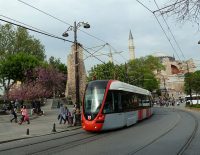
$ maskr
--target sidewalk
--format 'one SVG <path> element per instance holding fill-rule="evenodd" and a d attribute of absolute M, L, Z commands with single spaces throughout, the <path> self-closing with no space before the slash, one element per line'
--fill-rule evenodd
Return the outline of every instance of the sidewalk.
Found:
<path fill-rule="evenodd" d="M 13 123 L 10 122 L 10 120 L 12 116 L 8 115 L 0 115 L 0 143 L 7 141 L 11 141 L 11 140 L 24 138 L 38 136 L 52 133 L 54 122 L 56 126 L 56 132 L 60 132 L 70 130 L 80 129 L 82 127 L 78 126 L 75 126 L 73 127 L 66 124 L 59 124 L 59 122 L 57 119 L 58 113 L 58 109 L 53 109 L 51 110 L 46 110 L 44 115 L 42 116 L 38 116 L 36 115 L 30 116 L 30 124 L 28 124 L 25 122 L 21 125 L 18 124 L 13 121 Z M 27 135 L 27 129 L 29 129 L 29 135 Z M 20 119 L 19 117 L 18 120 Z"/>

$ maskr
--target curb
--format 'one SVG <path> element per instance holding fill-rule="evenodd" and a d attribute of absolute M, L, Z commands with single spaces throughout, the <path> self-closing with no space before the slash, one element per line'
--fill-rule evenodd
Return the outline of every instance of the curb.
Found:
<path fill-rule="evenodd" d="M 72 131 L 77 130 L 83 128 L 81 126 L 77 126 L 76 128 L 71 129 L 67 129 L 60 131 L 55 132 L 51 132 L 46 134 L 37 135 L 33 136 L 27 135 L 27 137 L 18 138 L 2 141 L 0 141 L 0 144 L 7 143 L 20 140 L 33 138 L 37 137 L 41 137 L 49 135 L 56 134 L 68 131 Z M 71 128 L 73 127 L 68 127 Z"/>

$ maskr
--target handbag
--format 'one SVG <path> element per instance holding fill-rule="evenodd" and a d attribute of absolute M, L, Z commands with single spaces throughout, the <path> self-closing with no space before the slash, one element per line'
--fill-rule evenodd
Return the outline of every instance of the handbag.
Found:
<path fill-rule="evenodd" d="M 59 113 L 57 120 L 58 119 L 59 120 L 61 116 L 60 115 Z"/>

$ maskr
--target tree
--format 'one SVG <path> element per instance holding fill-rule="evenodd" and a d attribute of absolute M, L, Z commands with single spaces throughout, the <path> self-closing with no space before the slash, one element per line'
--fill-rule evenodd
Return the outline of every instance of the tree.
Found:
<path fill-rule="evenodd" d="M 99 64 L 91 68 L 91 70 L 89 72 L 88 81 L 95 80 L 93 79 L 99 80 L 114 79 L 115 73 L 115 65 L 113 63 L 109 62 L 105 64 Z"/>
<path fill-rule="evenodd" d="M 169 4 L 165 6 L 161 9 L 160 10 L 162 14 L 165 14 L 169 16 L 175 16 L 175 18 L 179 21 L 183 22 L 185 21 L 189 21 L 194 22 L 199 24 L 200 15 L 199 8 L 200 10 L 199 0 L 171 0 L 173 1 L 168 1 L 170 2 Z"/>
<path fill-rule="evenodd" d="M 55 94 L 60 95 L 64 92 L 65 88 L 64 82 L 66 81 L 66 76 L 62 73 L 58 71 L 58 70 L 50 66 L 46 67 L 40 67 L 36 68 L 29 74 L 28 74 L 27 78 L 24 83 L 21 84 L 20 87 L 16 87 L 12 89 L 9 93 L 9 98 L 12 99 L 26 100 L 30 100 L 34 99 L 51 97 Z"/>
<path fill-rule="evenodd" d="M 49 64 L 60 71 L 61 72 L 67 75 L 67 66 L 65 64 L 61 63 L 60 59 L 56 59 L 55 57 L 51 56 L 49 59 Z"/>
<path fill-rule="evenodd" d="M 44 60 L 45 58 L 45 52 L 44 47 L 39 40 L 30 35 L 26 29 L 19 27 L 17 29 L 11 25 L 10 24 L 6 24 L 1 26 L 0 27 L 0 51 L 1 55 L 0 58 L 3 59 L 6 55 L 15 54 L 21 52 L 27 53 L 36 57 L 40 60 Z"/>
<path fill-rule="evenodd" d="M 4 89 L 6 96 L 8 92 L 13 85 L 14 84 L 18 81 L 19 81 L 23 82 L 25 79 L 27 71 L 31 71 L 36 67 L 42 64 L 41 63 L 36 57 L 25 53 L 18 53 L 15 55 L 8 55 L 6 58 L 6 59 L 0 61 L 0 77 L 2 80 L 2 85 Z"/>
<path fill-rule="evenodd" d="M 159 85 L 159 81 L 156 78 L 154 72 L 159 71 L 165 69 L 163 65 L 161 64 L 159 59 L 155 57 L 151 56 L 145 56 L 147 57 L 142 57 L 138 59 L 136 59 L 129 61 L 128 66 L 128 73 L 129 83 L 137 86 L 142 87 L 151 91 L 158 89 Z"/>
<path fill-rule="evenodd" d="M 185 74 L 184 83 L 184 89 L 185 93 L 189 95 L 191 90 L 192 90 L 191 81 L 192 83 L 192 77 L 193 73 L 187 73 Z"/>
<path fill-rule="evenodd" d="M 195 71 L 192 75 L 192 79 L 191 86 L 193 91 L 197 94 L 199 94 L 200 92 L 200 71 Z"/>
<path fill-rule="evenodd" d="M 109 62 L 105 64 L 95 65 L 97 66 L 92 67 L 90 71 L 89 72 L 88 81 L 95 80 L 105 80 L 114 79 L 135 85 L 141 87 L 142 87 L 151 91 L 158 89 L 159 83 L 159 82 L 156 78 L 154 72 L 158 70 L 159 71 L 164 69 L 164 66 L 161 64 L 159 59 L 155 57 L 151 56 L 147 56 L 137 59 L 135 59 L 131 61 L 130 60 L 128 64 L 114 65 L 113 63 Z"/>
<path fill-rule="evenodd" d="M 16 33 L 12 25 L 8 24 L 0 26 L 0 60 L 4 58 L 5 54 L 9 52 L 10 53 L 14 53 L 14 46 L 16 37 L 15 36 Z"/>

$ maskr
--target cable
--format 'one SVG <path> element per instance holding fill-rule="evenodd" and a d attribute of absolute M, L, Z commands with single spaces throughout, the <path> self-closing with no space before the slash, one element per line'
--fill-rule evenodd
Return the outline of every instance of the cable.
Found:
<path fill-rule="evenodd" d="M 185 59 L 186 59 L 182 51 L 182 50 L 179 45 L 176 39 L 175 38 L 175 37 L 172 32 L 169 26 L 162 13 L 161 14 L 161 10 L 160 12 L 162 17 L 164 21 L 167 26 L 168 29 L 174 40 L 182 55 L 185 61 Z M 155 3 L 159 11 L 159 7 L 156 1 L 157 0 L 154 0 Z"/>
<path fill-rule="evenodd" d="M 124 60 L 127 61 L 129 60 L 127 59 L 120 53 L 111 45 L 109 43 L 108 46 L 110 46 L 117 54 L 121 55 Z"/>
<path fill-rule="evenodd" d="M 152 12 L 155 13 L 159 11 L 159 12 L 164 9 L 168 8 L 172 6 L 176 6 L 175 5 L 184 1 L 186 0 L 182 0 L 178 2 L 178 0 L 176 2 L 170 5 L 164 7 L 154 11 Z M 138 1 L 139 0 L 137 0 L 137 1 Z"/>
<path fill-rule="evenodd" d="M 165 36 L 169 42 L 173 50 L 180 61 L 181 61 L 178 54 L 175 49 L 173 45 L 170 40 L 170 39 L 164 29 L 157 17 L 153 12 L 152 10 L 151 10 L 138 0 L 135 0 L 138 2 L 148 10 L 153 14 L 156 19 L 158 23 L 165 35 Z"/>
<path fill-rule="evenodd" d="M 91 54 L 94 56 L 94 54 L 98 52 L 100 50 L 105 47 L 105 44 L 97 50 L 96 51 L 94 50 L 95 51 Z M 88 56 L 83 60 L 85 60 L 91 56 L 90 54 L 89 56 Z"/>
<path fill-rule="evenodd" d="M 104 64 L 107 64 L 95 56 L 82 46 L 80 47 L 88 53 L 92 55 L 98 60 Z"/>
<path fill-rule="evenodd" d="M 44 11 L 43 11 L 40 9 L 36 7 L 25 2 L 21 0 L 16 0 L 36 10 L 48 16 L 61 22 L 70 26 L 72 26 L 72 25 L 54 16 Z M 82 30 L 77 29 L 80 31 L 96 39 L 105 43 L 108 43 L 103 40 L 97 37 L 86 32 Z"/>
<path fill-rule="evenodd" d="M 38 11 L 44 13 L 44 14 L 53 18 L 57 20 L 70 26 L 72 26 L 72 25 L 54 16 L 46 12 L 41 10 L 38 8 L 34 7 L 34 6 L 27 3 L 21 0 L 17 0 L 20 2 Z"/>
<path fill-rule="evenodd" d="M 8 19 L 13 21 L 24 25 L 34 29 L 45 33 L 49 34 L 51 34 L 47 32 L 37 28 L 24 23 L 17 20 L 11 18 L 4 15 L 0 15 L 1 16 Z"/>
<path fill-rule="evenodd" d="M 67 40 L 54 35 L 45 33 L 40 31 L 35 30 L 21 25 L 19 24 L 14 23 L 0 18 L 0 22 L 1 21 L 17 26 L 18 26 L 31 31 L 45 35 L 50 37 L 65 41 L 69 42 L 74 43 L 73 41 Z"/>

